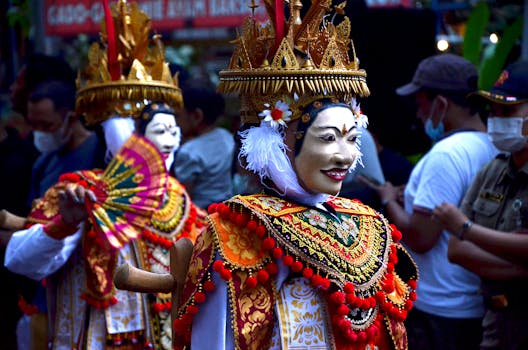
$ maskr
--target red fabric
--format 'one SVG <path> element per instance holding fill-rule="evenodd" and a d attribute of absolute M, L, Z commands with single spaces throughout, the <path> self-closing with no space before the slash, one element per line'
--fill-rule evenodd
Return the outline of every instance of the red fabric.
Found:
<path fill-rule="evenodd" d="M 278 48 L 285 34 L 284 33 L 285 28 L 284 27 L 285 22 L 284 11 L 284 0 L 275 0 L 275 19 L 276 41 L 276 45 Z"/>
<path fill-rule="evenodd" d="M 120 69 L 119 64 L 117 58 L 117 50 L 114 24 L 108 0 L 103 0 L 103 4 L 104 8 L 106 29 L 107 34 L 108 54 L 108 69 L 112 80 L 119 80 L 120 76 Z"/>

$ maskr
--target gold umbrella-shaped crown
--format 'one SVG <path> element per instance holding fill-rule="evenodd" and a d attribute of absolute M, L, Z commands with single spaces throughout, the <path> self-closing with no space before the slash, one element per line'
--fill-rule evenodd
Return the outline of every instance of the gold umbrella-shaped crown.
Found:
<path fill-rule="evenodd" d="M 265 104 L 272 105 L 279 100 L 287 102 L 292 112 L 292 120 L 298 118 L 303 107 L 315 100 L 324 97 L 334 98 L 347 103 L 355 96 L 367 97 L 369 92 L 366 82 L 366 72 L 359 68 L 359 62 L 355 54 L 353 43 L 350 38 L 351 26 L 349 18 L 344 15 L 345 2 L 332 6 L 332 0 L 311 0 L 311 5 L 302 19 L 300 14 L 303 6 L 300 0 L 292 0 L 287 2 L 289 9 L 287 19 L 283 6 L 274 0 L 263 0 L 270 21 L 258 24 L 253 16 L 246 19 L 237 38 L 233 41 L 235 48 L 228 69 L 220 72 L 219 91 L 225 93 L 239 93 L 242 102 L 241 113 L 245 122 L 258 122 L 258 114 Z M 341 22 L 336 25 L 333 21 L 339 18 Z M 254 0 L 249 7 L 256 8 Z M 348 56 L 351 50 L 352 57 Z"/>
<path fill-rule="evenodd" d="M 137 117 L 145 104 L 151 101 L 164 101 L 176 109 L 181 108 L 183 104 L 182 94 L 178 84 L 177 75 L 171 76 L 168 64 L 165 60 L 165 51 L 160 35 L 156 34 L 150 38 L 151 20 L 139 7 L 135 2 L 129 3 L 125 0 L 119 0 L 117 4 L 110 9 L 105 3 L 106 20 L 102 21 L 100 41 L 92 44 L 89 50 L 87 66 L 80 73 L 77 80 L 77 88 L 76 111 L 80 114 L 84 115 L 88 124 L 98 123 L 116 115 Z"/>

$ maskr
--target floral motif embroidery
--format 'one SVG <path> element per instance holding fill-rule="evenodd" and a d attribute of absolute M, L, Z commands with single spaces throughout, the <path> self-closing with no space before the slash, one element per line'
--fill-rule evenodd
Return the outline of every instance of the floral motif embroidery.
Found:
<path fill-rule="evenodd" d="M 265 197 L 261 199 L 261 205 L 263 209 L 268 209 L 270 208 L 276 211 L 278 211 L 282 210 L 283 206 L 283 202 L 273 197 Z"/>
<path fill-rule="evenodd" d="M 308 220 L 310 224 L 314 226 L 318 226 L 322 228 L 326 228 L 327 226 L 327 218 L 319 212 L 315 210 L 312 209 L 308 211 L 303 213 L 303 214 Z"/>
<path fill-rule="evenodd" d="M 356 224 L 353 222 L 352 218 L 345 218 L 341 223 L 341 224 L 336 227 L 336 233 L 339 238 L 344 242 L 348 242 L 348 241 L 351 235 L 353 239 L 356 239 L 358 231 Z"/>
<path fill-rule="evenodd" d="M 226 242 L 226 247 L 231 251 L 234 256 L 239 256 L 241 260 L 253 260 L 255 257 L 255 240 L 250 238 L 252 237 L 248 235 L 243 236 L 241 235 L 235 235 L 233 234 L 228 236 L 228 242 Z"/>

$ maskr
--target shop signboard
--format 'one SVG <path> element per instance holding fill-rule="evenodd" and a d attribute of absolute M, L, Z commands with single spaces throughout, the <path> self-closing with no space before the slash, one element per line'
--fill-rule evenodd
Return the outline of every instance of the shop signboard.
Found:
<path fill-rule="evenodd" d="M 238 27 L 251 13 L 250 0 L 135 0 L 141 8 L 152 20 L 152 28 L 156 31 L 169 31 L 184 28 L 221 28 Z M 102 0 L 44 0 L 45 20 L 45 31 L 48 36 L 74 36 L 82 33 L 87 34 L 97 34 L 100 29 L 100 23 L 104 15 L 103 4 Z M 411 0 L 367 0 L 367 6 L 372 7 L 379 7 L 410 6 Z M 263 20 L 265 16 L 264 6 L 260 5 L 254 9 L 257 20 Z M 255 0 L 254 3 L 259 4 L 261 0 Z"/>
<path fill-rule="evenodd" d="M 183 28 L 204 28 L 237 27 L 251 14 L 250 1 L 246 0 L 136 0 L 142 10 L 151 18 L 153 31 L 165 31 Z M 69 36 L 80 34 L 97 34 L 100 29 L 100 23 L 104 16 L 103 4 L 102 0 L 45 0 L 44 6 L 45 14 L 45 27 L 46 35 Z M 255 9 L 255 15 L 257 19 L 264 19 L 264 6 L 260 6 Z M 258 0 L 254 2 L 258 4 Z"/>

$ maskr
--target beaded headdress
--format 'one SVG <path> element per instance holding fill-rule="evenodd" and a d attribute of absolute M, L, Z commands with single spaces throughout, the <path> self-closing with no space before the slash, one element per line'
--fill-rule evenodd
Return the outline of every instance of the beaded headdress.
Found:
<path fill-rule="evenodd" d="M 165 60 L 165 52 L 160 35 L 156 34 L 149 38 L 151 26 L 151 19 L 141 10 L 136 2 L 129 3 L 125 0 L 119 0 L 117 4 L 110 9 L 108 5 L 108 0 L 105 0 L 105 21 L 101 23 L 102 28 L 100 42 L 96 42 L 91 45 L 88 56 L 89 63 L 80 74 L 77 80 L 78 92 L 76 102 L 76 112 L 84 115 L 88 124 L 98 123 L 116 115 L 138 117 L 145 104 L 151 101 L 164 101 L 176 109 L 181 108 L 183 104 L 182 94 L 177 82 L 177 74 L 172 77 L 168 64 Z"/>
<path fill-rule="evenodd" d="M 364 97 L 370 95 L 366 82 L 366 72 L 359 68 L 359 64 L 350 35 L 351 27 L 350 20 L 343 14 L 346 1 L 334 6 L 331 0 L 312 0 L 303 18 L 301 18 L 302 0 L 263 0 L 270 21 L 263 24 L 256 23 L 254 15 L 246 19 L 234 43 L 235 47 L 228 69 L 220 72 L 219 91 L 225 93 L 239 93 L 242 102 L 241 115 L 244 122 L 257 123 L 269 113 L 260 113 L 267 107 L 274 106 L 276 110 L 288 110 L 286 121 L 299 119 L 302 109 L 314 101 L 323 98 L 332 98 L 338 101 L 348 103 L 356 96 Z M 253 10 L 258 5 L 252 0 L 250 6 Z M 277 116 L 271 116 L 275 121 Z M 353 54 L 350 58 L 349 51 Z"/>

